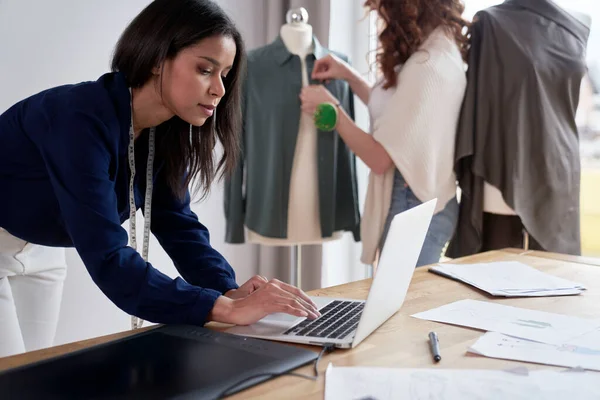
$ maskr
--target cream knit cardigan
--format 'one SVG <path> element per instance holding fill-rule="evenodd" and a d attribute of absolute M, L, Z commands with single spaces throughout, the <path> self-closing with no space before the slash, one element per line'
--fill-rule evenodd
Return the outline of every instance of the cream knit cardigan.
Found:
<path fill-rule="evenodd" d="M 466 87 L 465 67 L 458 47 L 453 39 L 441 28 L 437 28 L 425 41 L 419 50 L 413 54 L 399 70 L 396 87 L 387 90 L 389 98 L 377 117 L 373 119 L 371 128 L 373 136 L 385 149 L 418 199 L 423 202 L 438 198 L 436 212 L 441 211 L 456 194 L 456 179 L 453 166 L 455 139 L 459 115 Z M 363 250 L 361 261 L 366 264 L 373 264 L 390 205 L 394 180 L 394 168 L 390 168 L 385 174 L 370 173 L 361 231 Z M 383 88 L 377 87 L 372 90 L 369 103 L 375 103 L 374 97 L 382 94 Z"/>

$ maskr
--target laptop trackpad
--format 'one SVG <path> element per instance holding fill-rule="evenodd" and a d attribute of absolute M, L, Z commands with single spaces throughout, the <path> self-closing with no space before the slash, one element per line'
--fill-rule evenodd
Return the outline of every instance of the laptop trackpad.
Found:
<path fill-rule="evenodd" d="M 302 318 L 283 313 L 275 313 L 267 316 L 252 325 L 246 326 L 235 326 L 227 330 L 227 332 L 236 334 L 266 336 L 281 335 L 292 326 L 304 319 Z M 322 297 L 311 297 L 319 309 L 320 309 L 335 299 Z"/>

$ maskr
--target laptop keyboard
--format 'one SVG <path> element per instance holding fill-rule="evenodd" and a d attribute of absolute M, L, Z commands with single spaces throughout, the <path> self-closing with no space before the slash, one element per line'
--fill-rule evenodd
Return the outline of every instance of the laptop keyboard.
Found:
<path fill-rule="evenodd" d="M 324 338 L 339 339 L 343 338 L 357 328 L 364 306 L 364 302 L 347 301 L 335 300 L 319 310 L 322 316 L 317 319 L 313 320 L 306 319 L 284 332 L 284 335 L 299 336 L 306 336 Z"/>

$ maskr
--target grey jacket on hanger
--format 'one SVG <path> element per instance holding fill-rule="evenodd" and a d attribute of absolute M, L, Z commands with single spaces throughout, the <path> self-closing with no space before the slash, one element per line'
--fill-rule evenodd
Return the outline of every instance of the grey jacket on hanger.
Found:
<path fill-rule="evenodd" d="M 290 181 L 301 112 L 300 94 L 302 87 L 301 63 L 299 58 L 288 51 L 280 37 L 273 42 L 249 53 L 247 75 L 244 83 L 243 116 L 243 148 L 241 157 L 233 176 L 225 182 L 226 242 L 231 243 L 244 243 L 244 226 L 263 236 L 285 239 L 287 235 Z M 318 183 L 321 231 L 324 238 L 331 237 L 335 231 L 353 231 L 355 241 L 359 240 L 360 220 L 355 160 L 354 156 L 336 132 L 317 131 Z M 325 85 L 353 119 L 354 113 L 353 93 L 345 81 L 333 80 Z M 315 59 L 320 59 L 330 52 L 347 61 L 345 56 L 326 49 L 314 38 L 314 54 L 309 55 L 306 60 L 309 78 L 312 72 Z M 311 80 L 311 84 L 321 83 Z"/>
<path fill-rule="evenodd" d="M 585 57 L 589 28 L 549 0 L 507 0 L 502 4 L 479 12 L 475 17 L 472 30 L 467 89 L 457 134 L 455 166 L 462 193 L 458 228 L 447 252 L 451 258 L 476 253 L 481 249 L 484 180 L 498 188 L 507 204 L 519 215 L 525 228 L 546 251 L 580 255 L 580 170 L 579 141 L 575 119 L 581 81 L 586 71 Z"/>

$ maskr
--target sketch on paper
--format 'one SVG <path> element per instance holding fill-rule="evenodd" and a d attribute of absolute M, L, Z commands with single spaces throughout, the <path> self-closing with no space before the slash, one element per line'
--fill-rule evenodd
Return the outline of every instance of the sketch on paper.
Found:
<path fill-rule="evenodd" d="M 457 391 L 461 400 L 502 400 L 506 399 L 517 400 L 530 400 L 531 394 L 539 391 L 537 385 L 525 381 L 519 382 L 514 381 L 508 384 L 506 380 L 501 377 L 495 379 L 491 377 L 483 377 L 472 381 L 465 379 L 458 381 Z"/>
<path fill-rule="evenodd" d="M 415 372 L 410 375 L 410 384 L 409 388 L 410 394 L 410 399 L 415 400 L 445 400 L 444 394 L 446 389 L 447 379 L 441 376 L 432 374 L 427 372 Z"/>
<path fill-rule="evenodd" d="M 600 371 L 600 350 L 583 347 L 576 344 L 568 343 L 557 345 L 541 343 L 509 336 L 494 332 L 487 332 L 475 343 L 467 351 L 488 357 L 495 358 L 521 361 L 574 368 L 578 367 L 589 370 Z"/>
<path fill-rule="evenodd" d="M 574 345 L 565 344 L 558 347 L 557 346 L 557 350 L 571 353 L 582 354 L 587 355 L 600 356 L 600 350 L 591 349 L 578 346 Z"/>
<path fill-rule="evenodd" d="M 416 369 L 353 367 L 334 367 L 330 364 L 327 369 L 325 381 L 325 400 L 394 400 L 398 399 L 415 400 L 502 400 L 506 399 L 517 400 L 599 400 L 600 380 L 597 373 L 579 372 L 560 372 L 548 370 L 528 371 L 520 373 L 498 370 L 421 369 Z"/>
<path fill-rule="evenodd" d="M 512 323 L 523 326 L 540 329 L 552 328 L 552 324 L 546 322 L 530 320 L 517 319 L 517 320 L 512 322 Z"/>

